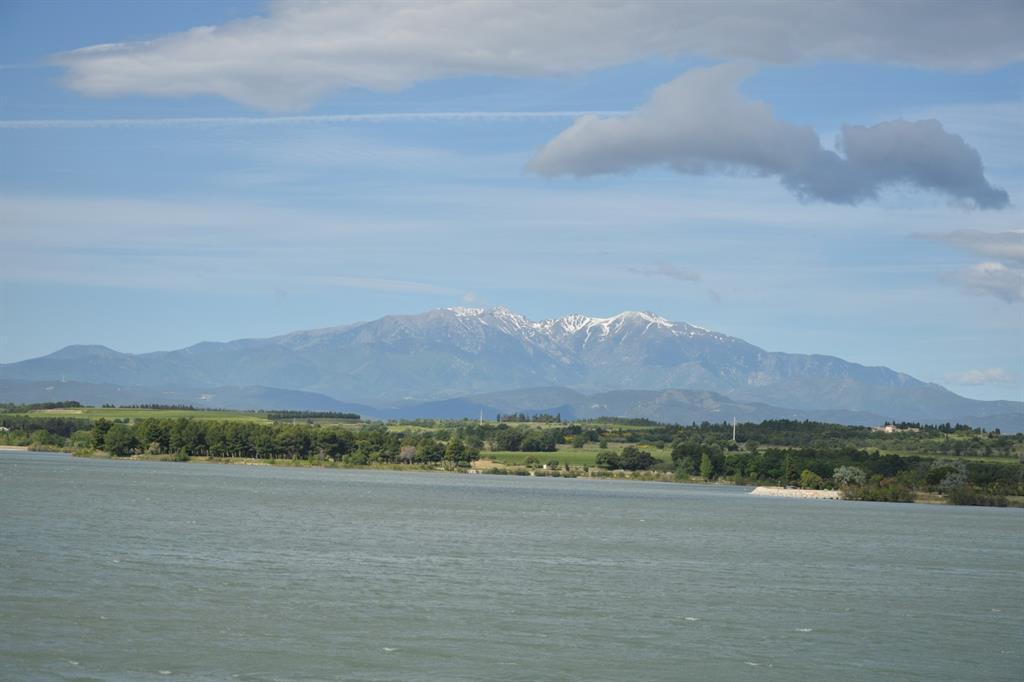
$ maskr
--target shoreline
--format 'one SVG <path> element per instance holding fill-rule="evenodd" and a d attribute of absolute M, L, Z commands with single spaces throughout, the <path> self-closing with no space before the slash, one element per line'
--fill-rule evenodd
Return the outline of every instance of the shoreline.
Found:
<path fill-rule="evenodd" d="M 391 471 L 452 474 L 503 475 L 542 478 L 566 478 L 598 481 L 603 480 L 630 481 L 652 483 L 753 488 L 745 494 L 761 497 L 846 501 L 839 490 L 820 490 L 749 484 L 723 480 L 707 481 L 691 479 L 682 481 L 668 474 L 651 472 L 595 471 L 562 472 L 561 470 L 527 469 L 505 465 L 485 458 L 475 461 L 469 468 L 448 468 L 423 465 L 390 463 L 361 465 L 349 465 L 338 462 L 281 459 L 229 458 L 198 456 L 183 460 L 177 460 L 168 455 L 134 455 L 123 457 L 114 457 L 103 451 L 82 453 L 54 450 L 34 450 L 27 446 L 0 445 L 0 451 L 52 453 L 87 459 L 104 459 L 129 462 L 164 462 L 293 468 Z M 947 505 L 943 497 L 933 493 L 917 492 L 910 504 Z M 1011 498 L 1008 507 L 1024 508 L 1024 498 Z"/>
<path fill-rule="evenodd" d="M 842 500 L 841 492 L 837 490 L 824 490 L 793 488 L 787 488 L 776 486 L 757 486 L 748 494 L 752 495 L 770 497 L 780 497 L 796 499 L 809 499 Z"/>

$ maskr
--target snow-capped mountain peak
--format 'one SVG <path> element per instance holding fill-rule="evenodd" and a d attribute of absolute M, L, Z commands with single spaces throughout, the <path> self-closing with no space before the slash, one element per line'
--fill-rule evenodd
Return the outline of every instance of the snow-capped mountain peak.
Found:
<path fill-rule="evenodd" d="M 655 329 L 677 336 L 717 335 L 705 329 L 685 323 L 676 323 L 649 311 L 625 311 L 609 317 L 596 317 L 575 313 L 536 322 L 502 305 L 489 309 L 474 307 L 452 307 L 444 309 L 466 324 L 477 322 L 483 326 L 495 328 L 528 341 L 557 343 L 561 339 L 581 335 L 588 339 L 630 333 L 644 335 Z"/>
<path fill-rule="evenodd" d="M 0 381 L 52 381 L 61 376 L 72 382 L 111 383 L 124 386 L 261 386 L 326 394 L 348 401 L 384 403 L 406 399 L 437 400 L 502 390 L 559 387 L 606 391 L 680 389 L 714 391 L 736 399 L 802 410 L 857 410 L 907 420 L 959 417 L 962 409 L 985 409 L 996 415 L 1021 413 L 1018 404 L 976 405 L 949 392 L 881 367 L 866 367 L 828 356 L 772 353 L 736 338 L 642 311 L 628 311 L 604 318 L 576 313 L 536 322 L 506 308 L 456 307 L 410 315 L 395 315 L 339 327 L 298 332 L 267 339 L 246 339 L 223 343 L 205 342 L 181 350 L 135 355 L 94 348 L 72 348 L 41 358 L 0 366 Z"/>
<path fill-rule="evenodd" d="M 457 317 L 479 317 L 486 311 L 481 308 L 455 306 L 446 308 L 444 309 L 451 312 Z"/>

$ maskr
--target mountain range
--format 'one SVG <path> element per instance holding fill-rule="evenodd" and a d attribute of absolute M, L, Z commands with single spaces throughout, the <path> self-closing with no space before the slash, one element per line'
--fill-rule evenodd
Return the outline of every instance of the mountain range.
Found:
<path fill-rule="evenodd" d="M 183 349 L 139 354 L 122 353 L 103 346 L 70 346 L 47 356 L 0 365 L 0 401 L 42 393 L 51 399 L 74 392 L 89 402 L 137 403 L 148 402 L 205 404 L 216 407 L 353 410 L 369 416 L 473 416 L 480 412 L 561 411 L 564 416 L 643 416 L 663 421 L 746 420 L 786 417 L 853 423 L 875 423 L 889 419 L 930 422 L 955 421 L 1015 431 L 1024 429 L 1024 402 L 974 400 L 885 367 L 868 367 L 830 356 L 770 352 L 731 336 L 645 312 L 625 312 L 605 319 L 576 314 L 537 322 L 501 307 L 492 309 L 446 308 L 415 315 L 387 316 L 373 321 L 257 339 L 200 343 Z"/>

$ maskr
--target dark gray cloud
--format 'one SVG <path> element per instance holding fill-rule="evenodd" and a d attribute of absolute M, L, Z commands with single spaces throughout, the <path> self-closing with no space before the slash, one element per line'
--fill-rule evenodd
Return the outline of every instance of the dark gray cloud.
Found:
<path fill-rule="evenodd" d="M 265 110 L 302 110 L 330 91 L 353 88 L 392 92 L 426 80 L 475 74 L 529 76 L 582 72 L 662 55 L 690 55 L 719 60 L 750 60 L 767 63 L 831 60 L 892 63 L 962 71 L 988 69 L 1024 60 L 1024 4 L 1018 0 L 965 2 L 831 0 L 827 2 L 738 0 L 727 2 L 507 2 L 291 2 L 280 0 L 270 3 L 267 14 L 134 42 L 91 46 L 57 56 L 53 61 L 67 68 L 66 85 L 89 95 L 143 94 L 161 96 L 216 95 Z"/>
<path fill-rule="evenodd" d="M 529 170 L 546 176 L 621 173 L 648 166 L 666 165 L 683 174 L 747 173 L 776 177 L 800 198 L 852 205 L 875 197 L 887 187 L 907 186 L 937 192 L 957 201 L 981 208 L 1003 208 L 1010 202 L 1006 192 L 991 185 L 985 177 L 980 155 L 957 135 L 946 132 L 938 121 L 891 121 L 872 126 L 844 126 L 837 141 L 837 152 L 823 148 L 815 130 L 776 119 L 767 103 L 746 99 L 737 86 L 754 71 L 749 65 L 726 64 L 692 70 L 656 90 L 650 99 L 629 115 L 617 117 L 584 116 L 542 148 L 528 164 Z"/>
<path fill-rule="evenodd" d="M 853 125 L 844 126 L 838 143 L 849 165 L 876 187 L 903 183 L 934 190 L 973 204 L 981 208 L 1002 208 L 1008 205 L 1009 197 L 1005 190 L 992 187 L 986 179 L 980 154 L 959 136 L 946 132 L 938 120 L 907 121 L 898 120 L 885 122 L 869 127 Z"/>

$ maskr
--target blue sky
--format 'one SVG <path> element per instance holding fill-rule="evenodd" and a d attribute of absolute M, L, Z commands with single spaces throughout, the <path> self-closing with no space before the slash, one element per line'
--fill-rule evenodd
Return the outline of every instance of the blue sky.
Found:
<path fill-rule="evenodd" d="M 42 355 L 72 343 L 99 343 L 130 352 L 177 348 L 200 341 L 263 336 L 451 305 L 505 305 L 536 320 L 577 311 L 597 316 L 638 309 L 705 326 L 774 350 L 831 354 L 865 364 L 890 366 L 976 398 L 1024 399 L 1023 202 L 1024 187 L 1024 61 L 1018 39 L 990 27 L 1015 24 L 1021 13 L 1013 3 L 982 3 L 975 20 L 950 5 L 905 3 L 900 16 L 875 16 L 869 4 L 837 3 L 832 12 L 856 14 L 857 22 L 810 11 L 797 23 L 814 37 L 779 42 L 778 32 L 813 5 L 776 6 L 777 16 L 737 25 L 736 33 L 699 30 L 702 8 L 664 3 L 609 18 L 584 4 L 501 6 L 516 15 L 489 20 L 498 5 L 413 5 L 422 14 L 403 24 L 399 6 L 330 5 L 331 17 L 308 16 L 317 6 L 252 3 L 6 2 L 0 16 L 0 363 Z M 856 36 L 834 35 L 845 23 L 862 27 Z M 902 38 L 908 25 L 920 27 L 921 40 Z M 119 47 L 71 52 L 105 43 Z"/>

